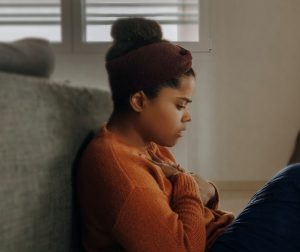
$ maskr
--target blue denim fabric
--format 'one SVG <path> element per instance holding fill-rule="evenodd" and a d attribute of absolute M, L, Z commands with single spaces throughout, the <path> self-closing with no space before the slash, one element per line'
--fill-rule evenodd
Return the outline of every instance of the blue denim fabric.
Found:
<path fill-rule="evenodd" d="M 253 196 L 247 206 L 237 218 L 230 224 L 226 230 L 217 240 L 209 252 L 296 252 L 300 251 L 300 163 L 287 166 L 278 173 L 261 189 Z"/>

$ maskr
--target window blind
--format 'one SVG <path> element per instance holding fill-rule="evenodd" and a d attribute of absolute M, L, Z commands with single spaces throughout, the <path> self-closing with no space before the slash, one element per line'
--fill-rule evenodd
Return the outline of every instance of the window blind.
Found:
<path fill-rule="evenodd" d="M 85 36 L 87 41 L 98 41 L 111 40 L 109 33 L 111 25 L 117 18 L 134 17 L 142 17 L 154 19 L 160 23 L 166 38 L 175 41 L 197 41 L 198 39 L 199 14 L 198 7 L 198 0 L 163 0 L 159 1 L 155 0 L 87 0 L 83 0 L 82 7 L 84 10 L 83 27 L 85 27 Z"/>
<path fill-rule="evenodd" d="M 6 41 L 13 40 L 28 36 L 41 37 L 54 41 L 61 42 L 61 5 L 60 0 L 0 0 L 0 41 Z"/>

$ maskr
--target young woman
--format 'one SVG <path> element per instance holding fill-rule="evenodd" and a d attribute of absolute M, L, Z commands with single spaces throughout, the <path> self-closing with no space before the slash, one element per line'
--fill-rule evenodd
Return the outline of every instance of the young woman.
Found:
<path fill-rule="evenodd" d="M 286 177 L 295 182 L 295 186 L 289 185 L 282 200 L 291 198 L 299 215 L 299 183 L 294 179 L 299 177 L 299 169 L 290 168 L 277 178 L 271 193 L 268 186 L 257 195 L 250 205 L 236 221 L 232 222 L 234 218 L 232 214 L 218 209 L 218 193 L 215 186 L 196 175 L 188 172 L 177 164 L 174 157 L 166 147 L 174 146 L 191 120 L 188 107 L 195 89 L 195 74 L 192 68 L 192 57 L 189 51 L 163 39 L 161 29 L 156 21 L 140 18 L 118 19 L 112 27 L 111 34 L 114 39 L 114 43 L 106 55 L 106 68 L 108 73 L 114 107 L 113 113 L 107 122 L 103 124 L 84 152 L 80 160 L 77 184 L 82 226 L 82 240 L 85 251 L 173 252 L 233 251 L 286 251 L 288 250 L 276 250 L 280 239 L 284 236 L 284 243 L 294 248 L 299 246 L 290 230 L 285 228 L 293 227 L 291 221 L 277 220 L 281 223 L 275 226 L 273 219 L 283 215 L 277 214 L 275 206 L 270 207 L 264 200 L 269 194 L 274 196 L 270 201 L 275 202 L 274 193 L 280 193 L 282 180 L 287 181 Z M 279 236 L 272 237 L 268 234 L 257 240 L 254 232 L 260 234 L 268 230 Z M 288 235 L 276 232 L 275 228 L 280 225 Z M 292 208 L 288 212 L 275 205 L 286 214 L 296 214 Z M 299 228 L 299 217 L 293 219 Z M 266 206 L 267 214 L 263 211 L 261 206 Z M 263 250 L 261 246 L 266 244 L 270 246 Z"/>

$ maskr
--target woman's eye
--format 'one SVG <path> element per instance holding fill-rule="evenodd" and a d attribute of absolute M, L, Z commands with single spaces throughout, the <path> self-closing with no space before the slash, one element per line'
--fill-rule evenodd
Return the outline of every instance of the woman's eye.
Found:
<path fill-rule="evenodd" d="M 185 109 L 185 106 L 180 105 L 176 105 L 179 110 L 184 109 Z"/>

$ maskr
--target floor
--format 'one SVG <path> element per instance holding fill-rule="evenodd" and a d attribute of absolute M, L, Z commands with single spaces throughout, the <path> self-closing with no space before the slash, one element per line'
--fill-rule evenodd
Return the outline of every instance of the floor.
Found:
<path fill-rule="evenodd" d="M 255 194 L 256 190 L 252 191 L 248 190 L 239 191 L 233 190 L 235 191 L 220 191 L 220 209 L 232 212 L 237 216 L 245 207 L 253 195 Z"/>

